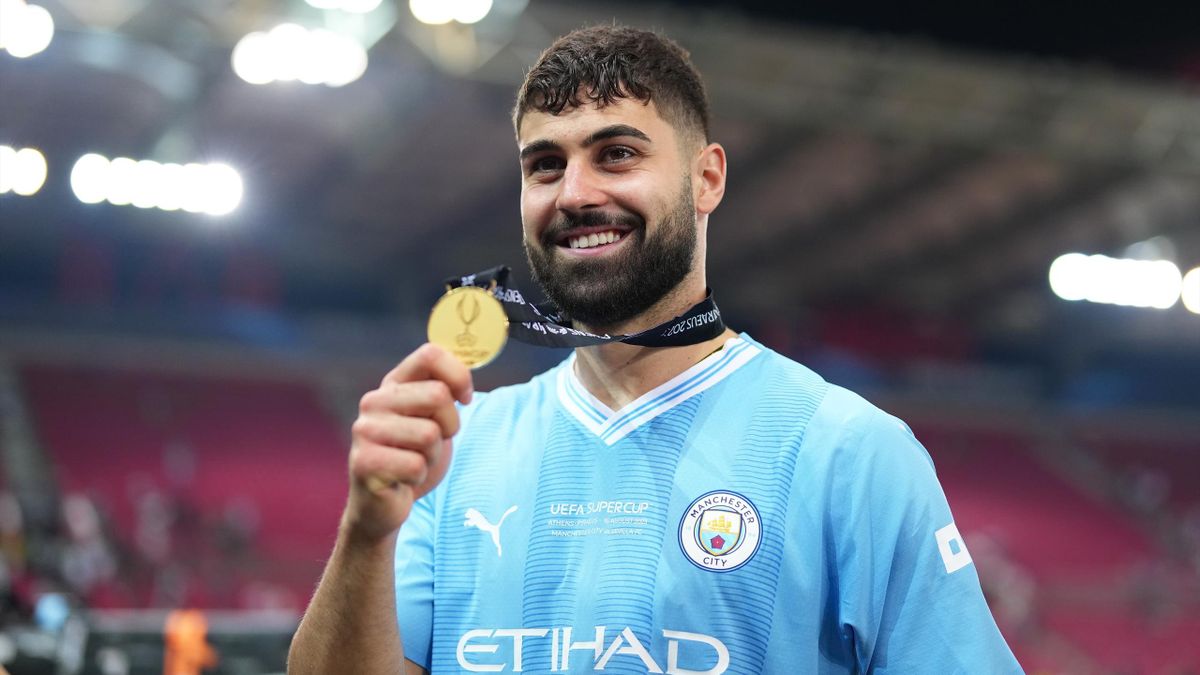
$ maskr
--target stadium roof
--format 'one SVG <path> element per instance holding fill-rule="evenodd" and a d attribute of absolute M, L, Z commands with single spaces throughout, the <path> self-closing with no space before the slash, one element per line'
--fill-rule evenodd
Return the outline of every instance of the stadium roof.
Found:
<path fill-rule="evenodd" d="M 866 306 L 959 318 L 986 334 L 1016 338 L 1049 330 L 1070 334 L 1072 307 L 1052 296 L 1045 278 L 1051 261 L 1069 251 L 1120 255 L 1127 247 L 1159 236 L 1181 267 L 1200 266 L 1200 93 L 1187 79 L 1191 50 L 1177 20 L 1127 24 L 1107 9 L 1091 8 L 1087 17 L 1013 9 L 965 9 L 931 15 L 810 5 L 718 2 L 636 5 L 508 0 L 476 27 L 421 25 L 401 2 L 361 17 L 334 18 L 297 0 L 230 3 L 40 0 L 54 15 L 58 31 L 49 50 L 25 60 L 0 55 L 0 143 L 41 148 L 51 166 L 46 188 L 32 199 L 5 198 L 0 226 L 0 288 L 7 299 L 52 296 L 62 249 L 74 242 L 105 242 L 123 255 L 153 255 L 173 247 L 195 255 L 241 249 L 282 272 L 288 286 L 286 301 L 365 312 L 420 312 L 442 277 L 504 262 L 521 269 L 515 154 L 508 110 L 524 69 L 552 37 L 584 23 L 614 19 L 662 28 L 688 46 L 709 81 L 716 136 L 730 151 L 730 187 L 710 231 L 710 279 L 724 303 L 746 316 L 799 320 L 813 306 Z M 237 211 L 223 218 L 77 203 L 68 180 L 72 161 L 88 152 L 172 162 L 222 161 L 239 168 L 246 187 Z M 240 37 L 285 21 L 351 32 L 369 45 L 370 65 L 362 79 L 340 88 L 283 83 L 255 87 L 236 77 L 229 56 Z M 1200 318 L 1177 306 L 1170 311 L 1095 315 L 1112 340 L 1192 350 L 1200 343 Z M 1162 37 L 1143 49 L 1147 29 Z"/>

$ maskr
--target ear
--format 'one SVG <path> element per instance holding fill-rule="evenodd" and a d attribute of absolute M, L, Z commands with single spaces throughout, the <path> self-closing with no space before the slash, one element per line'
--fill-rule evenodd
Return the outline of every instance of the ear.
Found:
<path fill-rule="evenodd" d="M 697 212 L 703 215 L 707 215 L 714 211 L 723 198 L 726 182 L 726 156 L 723 147 L 717 143 L 710 143 L 701 150 L 695 161 L 693 177 L 696 188 L 694 201 Z"/>

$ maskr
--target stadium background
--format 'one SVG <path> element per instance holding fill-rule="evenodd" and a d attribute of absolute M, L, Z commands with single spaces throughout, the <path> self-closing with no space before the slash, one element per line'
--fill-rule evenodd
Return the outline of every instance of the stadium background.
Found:
<path fill-rule="evenodd" d="M 163 670 L 164 630 L 173 609 L 202 608 L 222 674 L 281 672 L 288 639 L 331 545 L 345 490 L 346 433 L 358 396 L 422 339 L 424 317 L 445 277 L 506 262 L 528 286 L 519 239 L 517 170 L 508 110 L 523 71 L 554 36 L 585 23 L 614 20 L 661 28 L 688 47 L 709 84 L 716 138 L 730 152 L 730 190 L 711 227 L 710 281 L 730 323 L 908 420 L 931 453 L 1000 625 L 1029 673 L 1197 673 L 1200 664 L 1200 271 L 1200 229 L 1200 28 L 1192 16 L 1153 8 L 944 7 L 937 10 L 764 2 L 584 3 L 540 1 L 255 0 L 218 2 L 123 0 L 0 0 L 0 163 L 0 663 L 14 673 L 149 673 Z M 564 354 L 515 345 L 477 376 L 479 389 L 521 380 Z"/>

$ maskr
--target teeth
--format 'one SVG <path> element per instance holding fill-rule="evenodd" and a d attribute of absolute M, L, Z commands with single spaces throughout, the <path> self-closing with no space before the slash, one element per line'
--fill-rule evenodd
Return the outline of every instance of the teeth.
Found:
<path fill-rule="evenodd" d="M 567 243 L 569 247 L 573 249 L 580 248 L 588 248 L 613 243 L 621 239 L 622 235 L 615 231 L 608 231 L 601 233 L 596 233 L 570 238 Z"/>

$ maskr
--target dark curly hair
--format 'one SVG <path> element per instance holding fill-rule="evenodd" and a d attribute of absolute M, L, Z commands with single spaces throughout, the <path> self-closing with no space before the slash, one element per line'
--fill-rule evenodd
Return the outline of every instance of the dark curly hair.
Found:
<path fill-rule="evenodd" d="M 708 103 L 704 85 L 686 50 L 670 39 L 654 32 L 620 25 L 599 25 L 576 30 L 558 39 L 544 51 L 527 75 L 519 92 L 513 114 L 514 127 L 519 131 L 523 116 L 531 110 L 558 115 L 564 110 L 590 102 L 604 107 L 626 97 L 647 103 L 653 100 L 661 116 L 679 132 L 708 141 Z"/>

